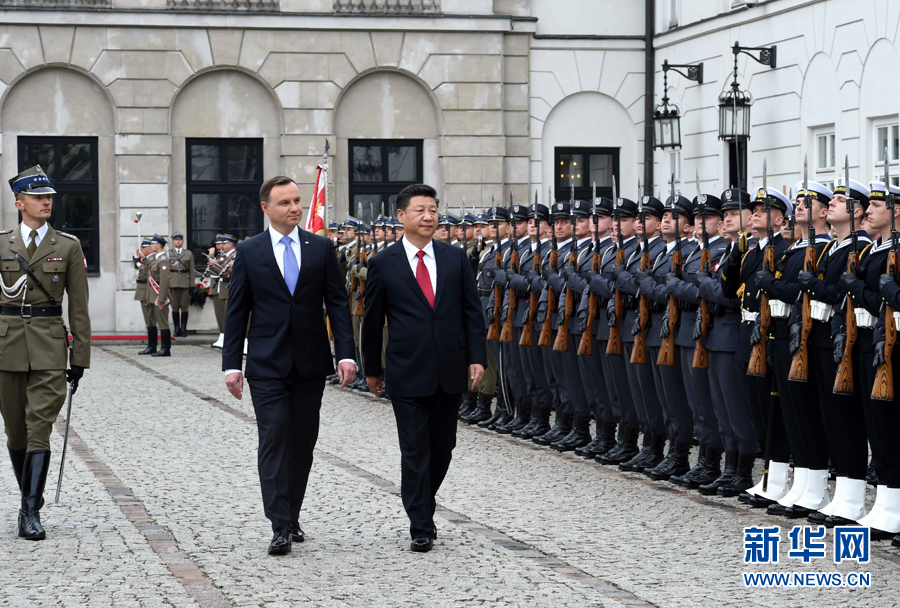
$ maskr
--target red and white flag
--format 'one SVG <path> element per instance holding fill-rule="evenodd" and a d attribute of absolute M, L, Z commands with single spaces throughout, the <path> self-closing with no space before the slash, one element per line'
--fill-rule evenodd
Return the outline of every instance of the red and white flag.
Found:
<path fill-rule="evenodd" d="M 325 213 L 325 182 L 327 178 L 327 174 L 322 165 L 318 165 L 313 199 L 312 199 L 305 229 L 309 232 L 322 236 L 326 234 L 324 219 Z"/>

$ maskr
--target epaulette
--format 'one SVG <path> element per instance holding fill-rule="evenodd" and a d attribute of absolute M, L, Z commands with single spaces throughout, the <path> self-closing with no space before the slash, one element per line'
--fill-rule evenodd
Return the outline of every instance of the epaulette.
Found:
<path fill-rule="evenodd" d="M 79 241 L 78 237 L 75 236 L 64 232 L 58 231 L 56 231 L 57 234 L 64 237 L 77 241 Z"/>

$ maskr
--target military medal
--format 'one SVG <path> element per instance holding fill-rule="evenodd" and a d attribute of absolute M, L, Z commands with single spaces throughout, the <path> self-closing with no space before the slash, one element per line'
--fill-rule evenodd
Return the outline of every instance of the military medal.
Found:
<path fill-rule="evenodd" d="M 54 283 L 58 283 L 60 279 L 59 275 L 58 274 L 54 274 L 51 278 L 51 282 Z"/>

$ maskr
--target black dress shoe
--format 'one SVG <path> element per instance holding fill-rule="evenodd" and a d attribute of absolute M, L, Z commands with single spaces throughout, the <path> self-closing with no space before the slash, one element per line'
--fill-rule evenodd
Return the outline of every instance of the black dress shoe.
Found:
<path fill-rule="evenodd" d="M 771 505 L 775 504 L 777 501 L 769 498 L 756 495 L 752 495 L 746 500 L 746 504 L 747 504 L 754 508 L 767 508 Z"/>
<path fill-rule="evenodd" d="M 866 476 L 866 480 L 868 484 L 874 487 L 877 487 L 879 483 L 879 479 L 874 467 L 870 464 L 867 468 Z"/>
<path fill-rule="evenodd" d="M 825 525 L 828 517 L 824 514 L 819 511 L 813 511 L 807 516 L 807 520 L 812 524 L 819 525 Z"/>
<path fill-rule="evenodd" d="M 870 528 L 870 535 L 872 540 L 885 540 L 893 538 L 897 535 L 897 532 L 891 532 L 875 528 Z"/>
<path fill-rule="evenodd" d="M 782 516 L 787 508 L 779 503 L 775 502 L 767 507 L 767 514 L 772 515 Z"/>
<path fill-rule="evenodd" d="M 855 521 L 839 516 L 831 515 L 826 517 L 824 524 L 825 526 L 830 528 L 836 526 L 855 526 L 859 524 Z M 895 539 L 894 544 L 896 546 L 900 546 Z"/>
<path fill-rule="evenodd" d="M 291 530 L 287 527 L 281 527 L 275 530 L 273 537 L 268 549 L 268 555 L 286 555 L 291 553 L 292 543 L 292 537 Z"/>
<path fill-rule="evenodd" d="M 900 533 L 893 538 L 891 545 L 895 547 L 900 547 Z"/>
<path fill-rule="evenodd" d="M 300 543 L 304 542 L 305 538 L 304 532 L 298 523 L 293 523 L 290 530 L 291 538 L 292 543 Z"/>
<path fill-rule="evenodd" d="M 429 537 L 422 537 L 420 538 L 413 539 L 410 545 L 410 550 L 414 552 L 418 552 L 425 553 L 431 551 L 433 547 L 433 539 Z"/>
<path fill-rule="evenodd" d="M 816 511 L 799 505 L 793 505 L 793 506 L 786 508 L 783 514 L 786 517 L 793 519 L 803 518 L 807 518 Z"/>

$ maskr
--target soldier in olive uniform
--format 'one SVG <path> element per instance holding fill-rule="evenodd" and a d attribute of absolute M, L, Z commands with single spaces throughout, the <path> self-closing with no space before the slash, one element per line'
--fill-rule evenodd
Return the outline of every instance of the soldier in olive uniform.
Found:
<path fill-rule="evenodd" d="M 153 309 L 156 321 L 155 325 L 159 328 L 161 337 L 161 348 L 156 352 L 150 354 L 154 357 L 170 357 L 171 335 L 169 323 L 170 294 L 171 282 L 171 263 L 166 254 L 166 240 L 157 234 L 151 238 L 151 247 L 155 255 L 150 263 L 149 274 L 149 287 L 146 292 L 147 302 Z"/>
<path fill-rule="evenodd" d="M 221 349 L 224 341 L 224 326 L 229 295 L 229 286 L 232 267 L 236 253 L 237 238 L 229 234 L 222 234 L 216 237 L 221 244 L 221 249 L 215 260 L 210 260 L 210 268 L 213 274 L 213 283 L 210 289 L 210 295 L 216 296 L 213 301 L 215 314 L 220 333 L 219 338 L 212 346 Z"/>
<path fill-rule="evenodd" d="M 3 282 L 0 297 L 0 407 L 8 440 L 7 444 L 21 495 L 21 507 L 18 517 L 18 536 L 31 540 L 42 540 L 47 537 L 40 521 L 40 513 L 50 458 L 50 436 L 53 424 L 66 398 L 66 380 L 71 381 L 73 393 L 90 362 L 91 330 L 88 303 L 88 285 L 85 259 L 77 237 L 54 230 L 47 222 L 52 211 L 54 189 L 41 168 L 36 166 L 9 180 L 23 221 L 16 229 L 0 232 L 0 276 Z M 62 303 L 68 294 L 68 315 L 73 337 L 71 358 L 67 358 L 67 330 L 62 315 Z"/>
<path fill-rule="evenodd" d="M 179 337 L 186 337 L 186 328 L 188 319 L 190 300 L 190 289 L 194 281 L 194 260 L 193 253 L 184 247 L 184 237 L 182 233 L 177 232 L 172 235 L 173 248 L 168 253 L 171 264 L 171 277 L 170 292 L 172 311 L 172 316 L 174 323 L 174 336 Z"/>
<path fill-rule="evenodd" d="M 149 288 L 149 264 L 155 256 L 151 250 L 151 243 L 150 239 L 144 239 L 141 244 L 141 248 L 133 258 L 134 267 L 138 270 L 134 300 L 140 303 L 143 316 L 148 335 L 148 343 L 146 348 L 137 354 L 142 355 L 149 355 L 157 352 L 157 332 L 155 312 L 153 306 L 148 303 L 147 292 Z"/>

